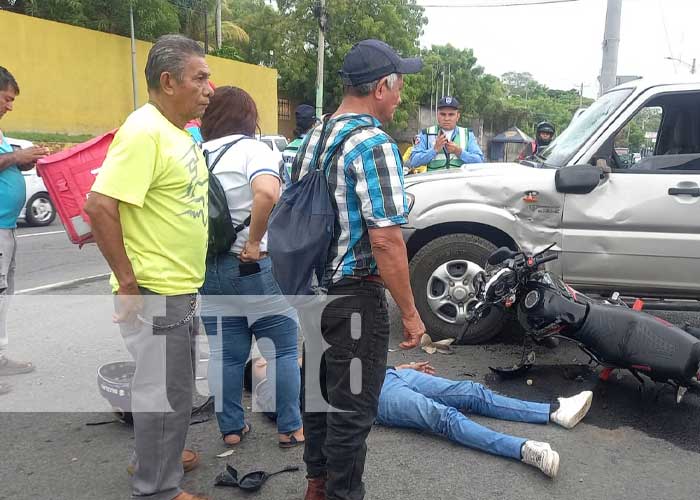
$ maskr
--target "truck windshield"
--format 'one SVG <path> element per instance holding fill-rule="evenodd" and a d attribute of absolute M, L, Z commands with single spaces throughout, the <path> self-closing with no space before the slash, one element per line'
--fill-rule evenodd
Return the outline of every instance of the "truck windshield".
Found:
<path fill-rule="evenodd" d="M 576 118 L 556 139 L 550 146 L 539 155 L 539 159 L 543 160 L 546 166 L 559 168 L 567 164 L 574 155 L 591 137 L 598 129 L 621 105 L 632 92 L 632 89 L 621 89 L 606 93 L 602 96 Z"/>

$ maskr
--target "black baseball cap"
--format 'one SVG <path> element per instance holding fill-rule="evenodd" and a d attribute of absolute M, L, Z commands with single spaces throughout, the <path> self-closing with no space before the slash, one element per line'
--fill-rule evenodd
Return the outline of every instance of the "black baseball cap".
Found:
<path fill-rule="evenodd" d="M 296 108 L 295 113 L 295 117 L 297 122 L 313 122 L 316 118 L 315 113 L 315 109 L 313 106 L 306 104 L 301 104 Z"/>
<path fill-rule="evenodd" d="M 375 81 L 392 73 L 405 74 L 417 73 L 424 67 L 420 58 L 401 58 L 394 49 L 384 42 L 374 39 L 368 39 L 355 44 L 345 57 L 342 68 L 339 72 L 345 85 L 356 86 Z"/>
<path fill-rule="evenodd" d="M 459 101 L 456 97 L 449 96 L 445 96 L 440 99 L 437 108 L 438 109 L 447 107 L 456 109 L 460 109 L 461 105 Z"/>

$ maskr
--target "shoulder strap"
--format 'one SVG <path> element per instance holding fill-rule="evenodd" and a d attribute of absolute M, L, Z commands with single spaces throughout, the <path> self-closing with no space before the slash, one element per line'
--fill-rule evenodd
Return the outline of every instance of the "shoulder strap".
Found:
<path fill-rule="evenodd" d="M 237 234 L 243 230 L 250 225 L 252 215 L 248 215 L 248 217 L 240 224 L 234 227 L 234 232 Z"/>
<path fill-rule="evenodd" d="M 248 136 L 244 136 L 225 144 L 221 146 L 215 150 L 211 151 L 204 151 L 204 156 L 207 163 L 208 169 L 211 174 L 215 167 L 227 151 L 233 146 L 239 142 L 246 139 L 254 139 Z M 209 156 L 221 150 L 221 152 L 210 166 L 209 163 Z"/>
<path fill-rule="evenodd" d="M 309 172 L 313 170 L 320 170 L 321 157 L 323 152 L 325 148 L 325 144 L 329 137 L 332 126 L 329 130 L 329 124 L 331 121 L 330 114 L 323 117 L 323 126 L 321 132 L 320 138 L 315 147 L 313 152 L 313 156 L 312 165 L 310 165 Z"/>
<path fill-rule="evenodd" d="M 213 170 L 220 160 L 230 148 L 239 142 L 246 139 L 254 140 L 252 137 L 244 136 L 223 145 L 213 151 L 204 151 L 205 159 L 208 165 L 209 155 L 221 150 L 221 152 L 210 166 L 209 164 L 208 166 L 209 173 L 213 175 Z M 242 223 L 234 227 L 234 232 L 237 234 L 250 225 L 251 219 L 251 214 Z"/>

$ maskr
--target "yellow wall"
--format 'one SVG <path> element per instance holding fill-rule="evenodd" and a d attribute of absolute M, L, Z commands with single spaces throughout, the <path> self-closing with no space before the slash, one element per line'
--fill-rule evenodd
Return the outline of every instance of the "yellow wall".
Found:
<path fill-rule="evenodd" d="M 0 32 L 6 43 L 0 62 L 17 78 L 21 91 L 13 112 L 6 114 L 0 125 L 2 129 L 12 131 L 75 134 L 97 134 L 117 127 L 133 109 L 130 39 L 31 17 L 0 11 Z M 212 81 L 217 85 L 234 85 L 243 88 L 253 96 L 259 110 L 261 130 L 266 134 L 277 133 L 277 70 L 209 56 L 207 61 L 212 71 Z M 151 43 L 137 41 L 137 81 L 140 106 L 147 98 L 144 70 Z"/>

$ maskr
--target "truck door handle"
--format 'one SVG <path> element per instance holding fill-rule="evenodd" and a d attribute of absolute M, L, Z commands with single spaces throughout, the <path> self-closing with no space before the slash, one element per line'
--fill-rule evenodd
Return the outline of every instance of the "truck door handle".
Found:
<path fill-rule="evenodd" d="M 683 195 L 689 195 L 695 197 L 700 197 L 700 188 L 696 187 L 696 188 L 668 188 L 668 194 L 672 196 Z"/>

